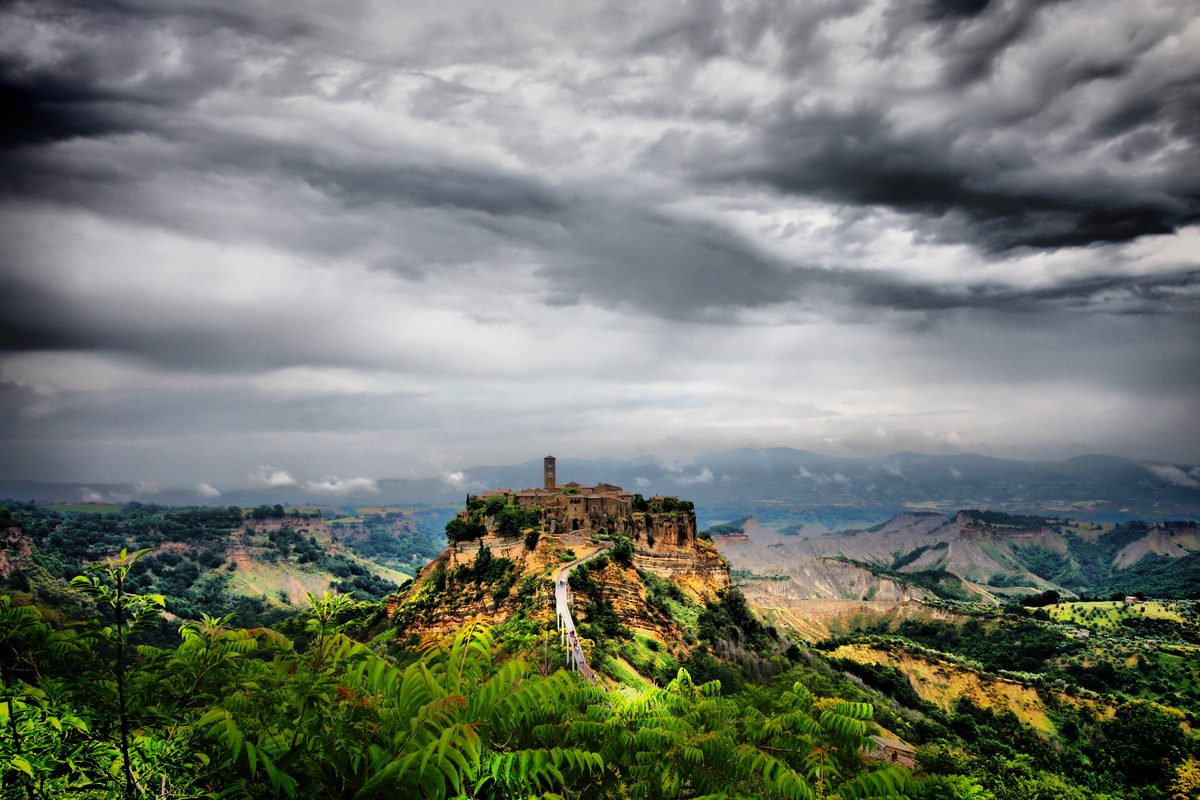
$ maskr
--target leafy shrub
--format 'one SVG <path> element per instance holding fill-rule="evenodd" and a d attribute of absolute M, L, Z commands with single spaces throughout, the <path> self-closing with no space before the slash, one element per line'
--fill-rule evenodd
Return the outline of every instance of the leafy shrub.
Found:
<path fill-rule="evenodd" d="M 634 553 L 634 548 L 632 540 L 628 537 L 622 536 L 618 536 L 614 545 L 609 551 L 614 561 L 625 566 L 632 566 L 632 561 Z"/>
<path fill-rule="evenodd" d="M 465 520 L 457 516 L 447 523 L 445 530 L 448 540 L 455 543 L 474 540 L 481 538 L 486 534 L 486 527 L 480 522 Z"/>

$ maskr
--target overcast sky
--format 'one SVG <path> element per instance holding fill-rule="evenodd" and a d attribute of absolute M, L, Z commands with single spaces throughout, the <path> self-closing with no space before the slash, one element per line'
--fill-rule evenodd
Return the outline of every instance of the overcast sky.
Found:
<path fill-rule="evenodd" d="M 0 7 L 0 457 L 0 477 L 217 486 L 426 476 L 541 457 L 686 457 L 732 447 L 791 446 L 837 456 L 967 452 L 1036 460 L 1099 452 L 1182 464 L 1200 462 L 1200 2 L 978 0 L 803 2 L 447 2 L 136 0 L 33 0 Z"/>

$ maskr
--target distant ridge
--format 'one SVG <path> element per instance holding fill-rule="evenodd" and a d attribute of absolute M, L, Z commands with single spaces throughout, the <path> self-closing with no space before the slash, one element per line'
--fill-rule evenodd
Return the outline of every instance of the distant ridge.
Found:
<path fill-rule="evenodd" d="M 1017 512 L 1051 512 L 1085 517 L 1093 515 L 1187 517 L 1200 516 L 1200 466 L 1139 461 L 1113 456 L 1088 454 L 1061 461 L 1022 461 L 971 454 L 929 455 L 907 452 L 873 458 L 842 458 L 782 447 L 763 449 L 744 448 L 700 456 L 687 462 L 666 462 L 648 455 L 630 460 L 559 458 L 557 467 L 562 478 L 586 484 L 610 482 L 644 494 L 685 494 L 701 505 L 781 503 L 798 506 L 949 510 L 987 508 Z M 462 502 L 462 497 L 503 486 L 516 489 L 540 484 L 541 458 L 510 466 L 481 466 L 464 469 L 449 476 L 414 480 L 388 479 L 376 481 L 377 492 L 342 495 L 316 493 L 299 486 L 223 489 L 218 497 L 204 497 L 191 488 L 145 493 L 128 484 L 45 483 L 21 480 L 0 480 L 0 496 L 18 500 L 78 502 L 89 496 L 119 503 L 132 499 L 169 505 L 346 504 L 434 504 Z"/>

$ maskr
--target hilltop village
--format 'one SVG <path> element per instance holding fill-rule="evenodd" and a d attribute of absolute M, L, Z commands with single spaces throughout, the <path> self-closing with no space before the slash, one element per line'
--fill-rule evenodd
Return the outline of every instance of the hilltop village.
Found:
<path fill-rule="evenodd" d="M 654 496 L 649 499 L 624 491 L 621 487 L 605 483 L 589 487 L 577 483 L 557 484 L 556 457 L 546 456 L 543 461 L 543 487 L 518 491 L 502 488 L 484 493 L 478 498 L 486 502 L 496 497 L 524 512 L 542 516 L 542 532 L 555 535 L 577 532 L 593 532 L 628 536 L 634 540 L 643 535 L 681 545 L 695 541 L 697 532 L 693 504 L 689 501 L 680 501 L 674 496 Z M 667 519 L 656 519 L 649 515 L 653 509 L 673 516 Z M 466 520 L 471 513 L 468 509 L 458 515 Z"/>
<path fill-rule="evenodd" d="M 700 607 L 729 585 L 729 568 L 711 541 L 699 538 L 693 504 L 668 495 L 644 498 L 607 482 L 592 486 L 558 483 L 554 456 L 544 458 L 542 487 L 516 491 L 504 487 L 467 498 L 466 507 L 447 525 L 448 547 L 417 578 L 389 600 L 388 611 L 410 636 L 444 631 L 473 618 L 499 625 L 514 619 L 548 623 L 554 619 L 554 575 L 566 564 L 607 550 L 585 573 L 589 596 L 583 618 L 609 617 L 614 625 L 665 642 L 681 642 L 682 634 L 664 604 L 647 602 L 652 592 L 647 582 L 682 602 Z"/>

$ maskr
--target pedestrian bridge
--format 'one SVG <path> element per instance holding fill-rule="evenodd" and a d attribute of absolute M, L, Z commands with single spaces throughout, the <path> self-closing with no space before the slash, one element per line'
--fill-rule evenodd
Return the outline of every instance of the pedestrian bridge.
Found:
<path fill-rule="evenodd" d="M 589 666 L 579 641 L 571 611 L 572 601 L 568 580 L 570 572 L 576 567 L 602 554 L 612 547 L 613 542 L 601 542 L 598 549 L 561 567 L 555 575 L 555 593 L 557 621 L 564 645 L 567 649 L 572 670 L 579 672 L 592 683 L 599 685 L 599 678 Z"/>

